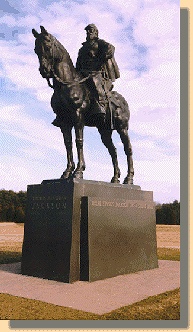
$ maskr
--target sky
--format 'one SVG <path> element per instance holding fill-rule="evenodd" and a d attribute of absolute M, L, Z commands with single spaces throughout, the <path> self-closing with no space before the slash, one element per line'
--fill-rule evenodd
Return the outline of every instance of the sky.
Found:
<path fill-rule="evenodd" d="M 29 184 L 38 184 L 47 179 L 58 179 L 66 168 L 66 152 L 61 131 L 50 123 L 56 118 L 50 105 L 50 101 L 53 91 L 47 84 L 46 80 L 42 78 L 38 70 L 39 64 L 37 56 L 34 52 L 34 37 L 31 32 L 34 27 L 39 33 L 41 24 L 62 43 L 69 53 L 75 66 L 78 51 L 86 37 L 85 27 L 90 23 L 94 23 L 98 27 L 99 37 L 115 46 L 115 58 L 120 70 L 120 78 L 114 83 L 114 89 L 123 95 L 128 102 L 131 114 L 129 125 L 129 134 L 133 150 L 134 167 L 135 171 L 134 184 L 140 186 L 142 190 L 153 191 L 154 201 L 158 203 L 169 203 L 180 199 L 180 33 L 180 0 L 70 0 L 63 1 L 41 0 L 1 0 L 0 7 L 0 120 L 0 189 L 13 190 L 17 192 L 21 190 L 26 191 Z M 86 166 L 83 179 L 110 182 L 113 175 L 113 169 L 110 156 L 107 150 L 100 140 L 100 136 L 96 128 L 85 127 L 84 134 L 84 151 Z M 122 183 L 127 173 L 126 158 L 120 138 L 117 133 L 113 131 L 113 140 L 117 150 Z M 74 142 L 74 156 L 77 163 L 77 156 Z"/>

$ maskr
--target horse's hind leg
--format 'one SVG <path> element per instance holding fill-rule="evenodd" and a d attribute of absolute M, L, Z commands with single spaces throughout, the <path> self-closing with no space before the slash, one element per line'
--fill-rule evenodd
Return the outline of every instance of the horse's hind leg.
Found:
<path fill-rule="evenodd" d="M 64 141 L 66 147 L 67 155 L 67 166 L 66 170 L 63 173 L 61 177 L 63 179 L 68 179 L 72 174 L 75 168 L 75 165 L 73 160 L 72 143 L 72 128 L 73 127 L 65 125 L 67 126 L 62 126 L 61 129 L 63 135 Z"/>
<path fill-rule="evenodd" d="M 112 141 L 112 130 L 104 130 L 98 129 L 99 133 L 100 133 L 103 144 L 105 145 L 109 152 L 111 156 L 114 169 L 114 175 L 112 179 L 111 178 L 111 183 L 119 183 L 120 174 L 120 170 L 118 166 L 117 154 L 116 149 Z"/>
<path fill-rule="evenodd" d="M 124 146 L 124 150 L 127 157 L 128 172 L 126 177 L 125 178 L 123 183 L 126 184 L 133 184 L 134 169 L 133 166 L 132 149 L 132 148 L 129 137 L 128 132 L 127 128 L 118 130 L 118 132 L 120 136 L 122 142 Z"/>

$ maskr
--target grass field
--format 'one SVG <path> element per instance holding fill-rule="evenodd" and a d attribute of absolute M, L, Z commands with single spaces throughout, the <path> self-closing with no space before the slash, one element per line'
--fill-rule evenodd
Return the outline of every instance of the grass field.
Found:
<path fill-rule="evenodd" d="M 35 300 L 32 300 L 6 294 L 0 294 L 0 319 L 49 319 L 78 320 L 180 320 L 180 290 L 176 289 L 156 296 L 153 296 L 134 304 L 120 308 L 104 315 L 98 315 L 63 307 L 58 306 Z M 0 264 L 7 263 L 16 262 L 21 260 L 21 254 L 24 228 L 23 224 L 5 223 L 0 223 Z M 158 259 L 176 260 L 180 261 L 180 226 L 173 226 L 157 225 L 156 228 L 157 233 L 158 255 Z"/>
<path fill-rule="evenodd" d="M 180 289 L 166 292 L 157 296 L 153 296 L 141 301 L 128 306 L 123 307 L 103 315 L 99 315 L 64 307 L 51 304 L 40 301 L 27 299 L 6 294 L 0 294 L 0 318 L 7 320 L 13 319 L 36 320 L 40 319 L 57 320 L 180 320 Z"/>
<path fill-rule="evenodd" d="M 158 248 L 162 247 L 177 248 L 179 249 L 180 247 L 180 226 L 178 225 L 156 225 L 157 240 L 157 244 Z"/>

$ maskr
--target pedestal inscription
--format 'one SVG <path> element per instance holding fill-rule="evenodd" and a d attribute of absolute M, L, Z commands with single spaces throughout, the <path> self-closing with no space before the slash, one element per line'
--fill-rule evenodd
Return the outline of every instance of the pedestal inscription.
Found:
<path fill-rule="evenodd" d="M 82 197 L 81 233 L 80 279 L 83 280 L 93 281 L 116 276 L 122 274 L 126 274 L 139 271 L 152 269 L 158 267 L 156 237 L 155 212 L 155 207 L 153 201 L 146 201 L 122 199 L 118 199 L 110 200 L 109 198 L 91 197 Z"/>
<path fill-rule="evenodd" d="M 51 184 L 34 185 L 28 186 L 27 197 L 27 216 L 25 225 L 23 249 L 22 252 L 22 273 L 39 277 L 69 282 L 70 264 L 70 256 L 72 236 L 72 224 L 73 202 L 73 183 L 67 183 L 63 184 L 59 181 Z"/>

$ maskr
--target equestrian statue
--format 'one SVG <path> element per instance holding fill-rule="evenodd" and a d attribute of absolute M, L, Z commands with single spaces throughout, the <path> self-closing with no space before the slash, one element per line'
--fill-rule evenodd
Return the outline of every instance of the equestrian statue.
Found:
<path fill-rule="evenodd" d="M 114 57 L 115 47 L 98 37 L 98 29 L 94 24 L 90 24 L 85 28 L 87 35 L 86 39 L 79 51 L 75 68 L 69 54 L 62 44 L 42 26 L 40 26 L 41 34 L 34 29 L 31 30 L 35 38 L 35 48 L 34 50 L 38 57 L 40 65 L 39 70 L 42 77 L 47 79 L 48 84 L 54 91 L 51 101 L 51 105 L 56 117 L 52 124 L 60 128 L 63 135 L 67 153 L 67 167 L 61 177 L 62 179 L 83 178 L 83 172 L 85 169 L 85 164 L 83 150 L 83 134 L 84 126 L 96 127 L 100 133 L 102 141 L 108 150 L 111 157 L 114 169 L 114 174 L 110 183 L 120 183 L 120 170 L 118 164 L 116 149 L 112 140 L 112 133 L 115 129 L 120 136 L 127 159 L 127 174 L 124 180 L 123 184 L 133 184 L 134 169 L 133 167 L 132 148 L 128 133 L 128 125 L 130 114 L 128 104 L 122 95 L 113 90 L 113 82 L 120 77 L 119 69 Z M 72 145 L 72 130 L 74 127 L 78 159 L 76 169 L 73 158 Z"/>

